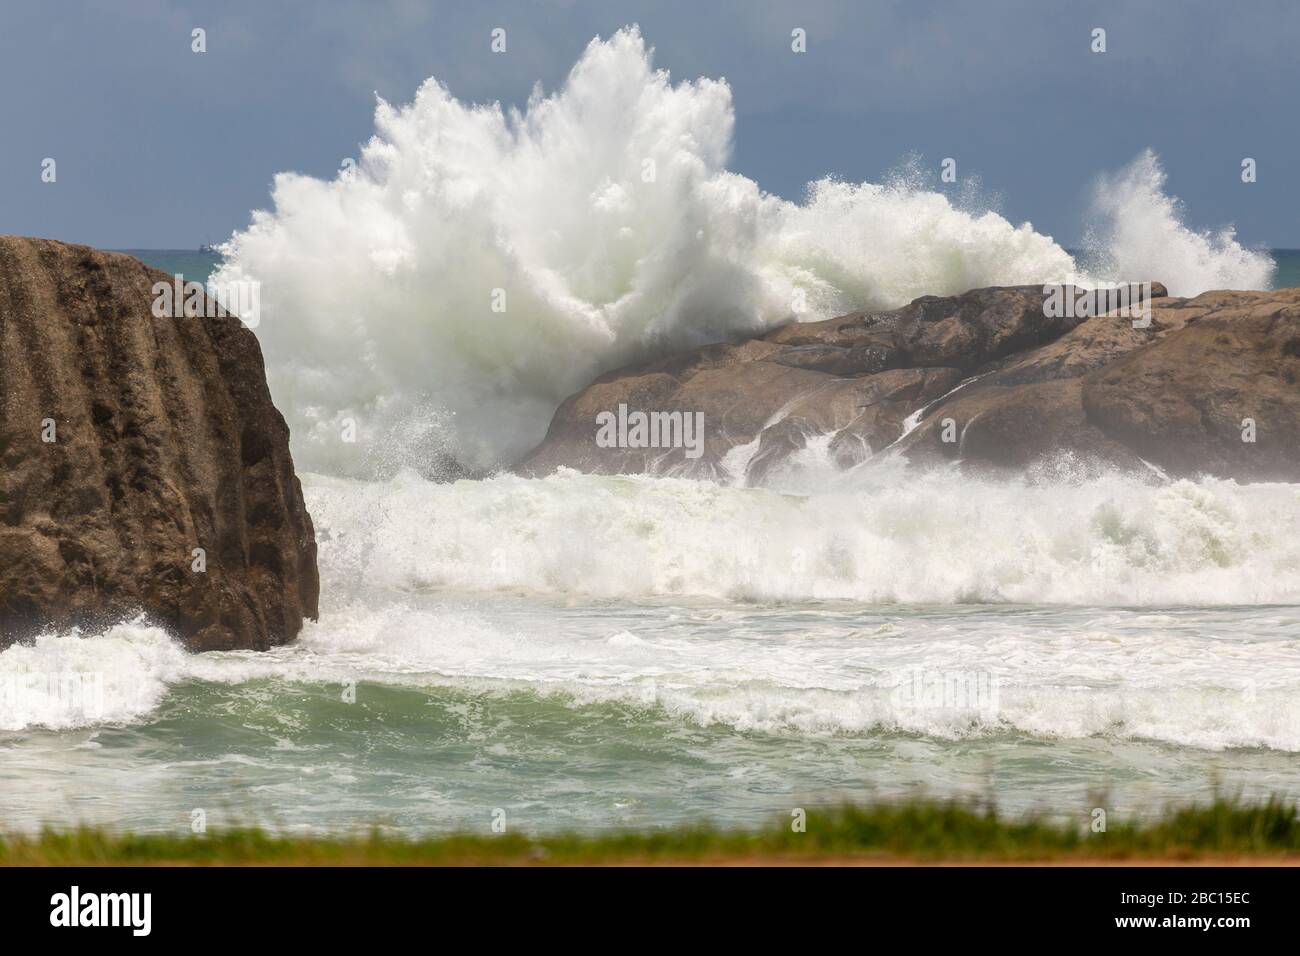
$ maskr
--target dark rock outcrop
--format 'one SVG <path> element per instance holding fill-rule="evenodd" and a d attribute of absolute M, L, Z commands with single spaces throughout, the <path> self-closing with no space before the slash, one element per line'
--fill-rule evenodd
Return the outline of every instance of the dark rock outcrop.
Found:
<path fill-rule="evenodd" d="M 155 318 L 151 311 L 153 283 L 172 279 L 128 256 L 45 240 L 0 236 L 0 648 L 45 627 L 99 626 L 145 612 L 151 621 L 169 628 L 194 649 L 265 648 L 291 640 L 316 612 L 319 587 L 314 534 L 289 452 L 287 426 L 271 400 L 255 335 L 234 318 Z"/>
<path fill-rule="evenodd" d="M 709 346 L 646 365 L 611 372 L 560 405 L 544 441 L 519 466 L 524 473 L 546 473 L 562 465 L 600 473 L 654 472 L 760 481 L 815 442 L 842 468 L 858 464 L 887 450 L 919 463 L 957 462 L 969 470 L 1021 470 L 1060 460 L 1176 476 L 1206 474 L 1242 479 L 1300 481 L 1300 290 L 1207 293 L 1192 299 L 1170 298 L 1158 283 L 1152 283 L 1150 326 L 1124 315 L 1053 317 L 1042 286 L 979 289 L 954 297 L 925 296 L 893 312 L 851 314 L 816 323 L 790 324 L 748 342 Z M 608 448 L 597 445 L 596 415 L 623 407 L 649 412 L 702 412 L 705 436 L 697 458 L 680 448 Z"/>
<path fill-rule="evenodd" d="M 1022 468 L 1064 450 L 1083 460 L 1138 469 L 1151 466 L 1171 476 L 1213 475 L 1247 481 L 1300 481 L 1300 289 L 1271 292 L 1210 292 L 1192 299 L 1155 299 L 1150 329 L 1134 329 L 1129 321 L 1108 317 L 1091 318 L 1045 348 L 1032 351 L 974 383 L 925 415 L 925 422 L 899 444 L 913 460 L 960 459 L 966 467 Z M 939 433 L 944 418 L 953 419 L 961 435 L 957 443 L 944 443 Z"/>

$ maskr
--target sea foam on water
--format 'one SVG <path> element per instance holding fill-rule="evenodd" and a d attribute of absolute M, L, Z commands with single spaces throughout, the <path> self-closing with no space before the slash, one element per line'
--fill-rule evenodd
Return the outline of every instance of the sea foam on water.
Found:
<path fill-rule="evenodd" d="M 424 82 L 409 105 L 377 104 L 374 136 L 332 182 L 288 172 L 275 177 L 272 210 L 255 212 L 251 226 L 230 239 L 217 281 L 260 280 L 263 344 L 273 396 L 292 426 L 295 460 L 303 469 L 359 476 L 393 472 L 402 455 L 359 455 L 358 448 L 436 416 L 445 453 L 475 470 L 512 463 L 539 441 L 557 404 L 606 370 L 701 344 L 758 334 L 790 319 L 817 320 L 856 309 L 897 307 L 922 294 L 948 295 L 987 285 L 1059 282 L 1079 269 L 1052 238 L 922 187 L 915 176 L 899 175 L 881 184 L 820 180 L 796 203 L 764 192 L 756 182 L 728 170 L 735 118 L 728 84 L 707 78 L 676 83 L 658 69 L 637 28 L 592 41 L 557 92 L 534 91 L 523 110 L 463 103 L 434 78 Z M 1272 263 L 1223 234 L 1205 238 L 1183 227 L 1154 156 L 1146 154 L 1094 203 L 1094 231 L 1118 280 L 1163 280 L 1174 294 L 1262 284 Z M 357 443 L 342 439 L 351 422 Z"/>

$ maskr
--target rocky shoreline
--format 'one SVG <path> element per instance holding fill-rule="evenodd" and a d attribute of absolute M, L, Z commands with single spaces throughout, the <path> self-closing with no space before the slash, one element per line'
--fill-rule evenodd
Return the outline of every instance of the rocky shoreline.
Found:
<path fill-rule="evenodd" d="M 314 533 L 290 455 L 288 427 L 272 403 L 256 336 L 236 318 L 155 317 L 153 285 L 173 279 L 129 256 L 48 240 L 3 236 L 0 247 L 0 648 L 45 629 L 75 626 L 94 628 L 143 613 L 197 650 L 271 647 L 294 639 L 306 618 L 316 616 L 319 586 Z"/>
<path fill-rule="evenodd" d="M 604 374 L 557 408 L 545 439 L 515 470 L 541 476 L 563 467 L 604 474 L 654 473 L 760 485 L 814 457 L 841 472 L 885 459 L 980 474 L 1073 477 L 1116 468 L 1151 478 L 1209 475 L 1242 481 L 1300 481 L 1300 289 L 1172 297 L 1156 282 L 1143 290 L 1141 322 L 1125 313 L 1050 308 L 1047 286 L 993 287 L 948 297 L 924 296 L 901 308 L 784 326 L 749 340 L 714 344 Z M 155 286 L 174 280 L 129 256 L 46 240 L 0 236 L 0 648 L 50 628 L 98 627 L 143 613 L 197 650 L 265 648 L 291 641 L 317 612 L 319 585 L 314 530 L 290 456 L 288 427 L 271 401 L 258 339 L 234 317 L 158 317 Z"/>
<path fill-rule="evenodd" d="M 1160 283 L 1151 283 L 1148 314 L 1054 315 L 1045 286 L 983 288 L 952 297 L 924 296 L 893 312 L 857 312 L 819 322 L 790 324 L 748 341 L 716 344 L 606 374 L 559 406 L 544 441 L 518 466 L 523 474 L 542 475 L 564 466 L 595 473 L 656 473 L 761 484 L 804 452 L 822 453 L 843 470 L 895 452 L 914 465 L 954 464 L 967 471 L 1002 474 L 1041 470 L 1077 474 L 1112 468 L 1168 477 L 1208 475 L 1245 481 L 1300 481 L 1300 289 L 1254 292 L 1215 291 L 1190 299 L 1169 297 Z M 701 448 L 605 446 L 597 443 L 597 416 L 625 409 L 699 416 L 705 429 Z"/>

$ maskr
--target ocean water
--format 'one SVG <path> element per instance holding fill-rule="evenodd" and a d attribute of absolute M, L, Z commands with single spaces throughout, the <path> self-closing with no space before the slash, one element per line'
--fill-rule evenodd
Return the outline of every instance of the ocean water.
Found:
<path fill-rule="evenodd" d="M 488 828 L 498 809 L 515 829 L 654 827 L 704 819 L 750 827 L 816 802 L 918 795 L 991 797 L 1004 807 L 1083 819 L 1093 807 L 1137 815 L 1220 791 L 1300 794 L 1300 485 L 1094 476 L 1085 481 L 991 482 L 909 472 L 888 459 L 843 475 L 813 451 L 773 487 L 739 487 L 653 476 L 520 478 L 493 469 L 539 440 L 557 403 L 604 370 L 695 344 L 760 332 L 802 305 L 806 319 L 992 284 L 1093 278 L 1157 278 L 1180 296 L 1211 289 L 1300 285 L 1300 252 L 1248 250 L 1230 233 L 1188 228 L 1153 153 L 1101 177 L 1079 254 L 982 206 L 979 195 L 943 193 L 907 165 L 881 184 L 820 181 L 794 203 L 726 169 L 734 116 L 725 82 L 677 82 L 655 68 L 638 34 L 627 30 L 589 47 L 562 88 L 515 114 L 462 103 L 433 79 L 405 106 L 382 104 L 356 172 L 327 182 L 289 173 L 276 177 L 271 204 L 216 255 L 140 249 L 139 257 L 170 274 L 261 282 L 261 339 L 273 398 L 286 417 L 320 547 L 322 612 L 294 644 L 265 653 L 187 653 L 147 621 L 124 622 L 101 634 L 53 633 L 0 653 L 0 829 L 89 822 L 143 830 L 184 831 L 200 808 L 210 821 L 332 831 L 383 824 L 419 832 Z M 430 463 L 448 455 L 491 477 L 440 483 Z"/>
<path fill-rule="evenodd" d="M 1270 253 L 1277 265 L 1276 271 L 1272 285 L 1273 288 L 1289 288 L 1300 287 L 1300 250 L 1294 249 L 1275 249 Z"/>
<path fill-rule="evenodd" d="M 219 253 L 192 250 L 138 249 L 123 249 L 117 250 L 134 256 L 146 264 L 170 275 L 181 275 L 185 280 L 206 283 L 220 265 L 221 257 Z"/>
<path fill-rule="evenodd" d="M 949 476 L 821 494 L 719 486 L 667 478 L 582 476 L 435 483 L 407 470 L 383 482 L 306 475 L 305 490 L 321 544 L 323 612 L 294 645 L 268 652 L 188 654 L 145 622 L 125 623 L 97 636 L 58 634 L 1 653 L 0 788 L 7 827 L 89 821 L 148 830 L 184 830 L 195 808 L 212 820 L 334 830 L 385 824 L 417 832 L 488 827 L 495 809 L 524 829 L 650 827 L 703 819 L 744 827 L 819 801 L 916 795 L 993 797 L 1002 807 L 1068 816 L 1098 805 L 1137 815 L 1225 788 L 1251 795 L 1300 792 L 1300 487 L 1208 481 L 1153 485 L 1118 476 L 1069 487 L 974 483 Z M 86 675 L 81 694 L 68 691 L 69 674 Z"/>

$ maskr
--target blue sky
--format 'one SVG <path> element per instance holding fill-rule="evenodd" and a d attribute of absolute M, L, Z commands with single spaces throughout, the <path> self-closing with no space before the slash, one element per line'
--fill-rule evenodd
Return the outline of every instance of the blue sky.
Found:
<path fill-rule="evenodd" d="M 522 103 L 536 81 L 555 89 L 590 39 L 636 22 L 674 79 L 724 76 L 732 86 L 737 117 L 733 168 L 786 198 L 797 199 L 808 181 L 830 173 L 851 180 L 877 180 L 909 153 L 920 153 L 929 166 L 954 156 L 963 175 L 977 174 L 1003 214 L 1071 245 L 1078 241 L 1089 186 L 1098 172 L 1120 168 L 1148 145 L 1158 152 L 1194 227 L 1234 225 L 1246 245 L 1300 247 L 1300 55 L 1300 4 L 1272 0 L 1086 3 L 1049 0 L 962 2 L 732 2 L 517 0 L 513 2 L 183 2 L 179 0 L 6 0 L 0 10 L 0 131 L 0 232 L 44 236 L 108 247 L 192 247 L 246 225 L 251 208 L 266 207 L 272 175 L 286 169 L 327 177 L 371 134 L 375 94 L 406 103 L 424 78 L 437 75 L 462 100 Z M 491 54 L 488 34 L 498 25 L 508 30 L 508 53 Z M 790 53 L 790 30 L 807 30 L 808 53 Z M 1258 183 L 1241 183 L 1241 159 L 1257 159 Z M 1107 29 L 1107 53 L 1089 51 L 1092 28 Z M 191 53 L 190 30 L 206 29 L 208 53 Z M 40 182 L 44 157 L 58 160 L 58 183 Z"/>

